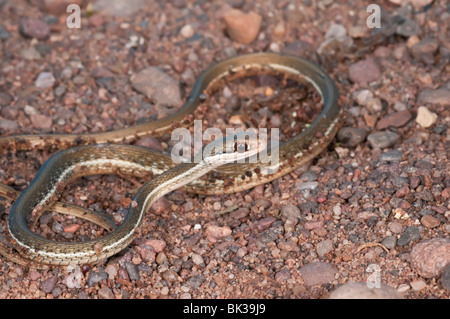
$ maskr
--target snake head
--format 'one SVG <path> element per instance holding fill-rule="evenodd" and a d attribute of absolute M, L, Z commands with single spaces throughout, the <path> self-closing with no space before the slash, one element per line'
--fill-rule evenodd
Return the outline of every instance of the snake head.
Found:
<path fill-rule="evenodd" d="M 246 159 L 258 154 L 267 147 L 267 139 L 259 136 L 253 131 L 247 131 L 228 135 L 224 138 L 215 140 L 207 145 L 203 149 L 203 160 L 210 166 L 218 166 L 230 163 L 243 163 Z"/>

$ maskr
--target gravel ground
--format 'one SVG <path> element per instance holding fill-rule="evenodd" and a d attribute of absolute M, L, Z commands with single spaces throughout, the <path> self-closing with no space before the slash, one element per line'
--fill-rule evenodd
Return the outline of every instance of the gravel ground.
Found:
<path fill-rule="evenodd" d="M 148 0 L 120 1 L 23 1 L 0 0 L 0 131 L 3 136 L 22 133 L 54 132 L 81 133 L 107 131 L 171 115 L 183 102 L 200 72 L 216 61 L 247 52 L 266 51 L 284 52 L 303 56 L 322 65 L 335 80 L 341 93 L 340 106 L 345 109 L 346 119 L 334 143 L 306 168 L 246 192 L 220 196 L 197 196 L 178 189 L 153 205 L 137 238 L 124 252 L 95 267 L 54 268 L 49 270 L 31 270 L 0 258 L 0 298 L 167 298 L 174 299 L 245 298 L 437 298 L 450 298 L 450 76 L 449 7 L 445 0 L 426 1 L 377 1 L 381 7 L 381 31 L 369 45 L 362 41 L 373 31 L 366 26 L 367 5 L 375 1 L 220 1 L 187 0 L 155 1 Z M 254 124 L 287 127 L 295 108 L 305 111 L 297 118 L 307 122 L 315 112 L 317 97 L 307 86 L 282 83 L 274 76 L 260 76 L 230 83 L 210 97 L 200 117 L 213 126 Z M 122 220 L 134 192 L 144 181 L 124 176 L 91 176 L 69 184 L 61 200 L 109 214 L 118 224 Z M 17 151 L 1 148 L 0 181 L 22 191 L 54 150 Z M 103 229 L 78 219 L 47 212 L 41 219 L 37 232 L 57 240 L 75 240 L 103 235 Z M 81 3 L 81 28 L 70 29 L 66 25 L 66 3 Z M 136 143 L 166 152 L 172 147 L 169 136 L 140 138 Z M 0 204 L 0 236 L 3 240 L 11 202 L 4 199 Z M 284 129 L 282 139 L 298 132 Z M 368 288 L 380 282 L 380 288 Z"/>

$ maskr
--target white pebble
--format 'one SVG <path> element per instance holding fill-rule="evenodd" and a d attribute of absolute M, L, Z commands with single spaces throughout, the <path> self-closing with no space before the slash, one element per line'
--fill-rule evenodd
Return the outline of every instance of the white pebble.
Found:
<path fill-rule="evenodd" d="M 193 36 L 194 34 L 194 28 L 189 23 L 181 28 L 180 33 L 184 38 L 189 38 Z"/>
<path fill-rule="evenodd" d="M 438 117 L 436 113 L 432 112 L 426 107 L 422 106 L 418 108 L 418 114 L 417 112 L 416 122 L 424 128 L 427 128 L 431 126 L 436 122 L 437 118 Z"/>

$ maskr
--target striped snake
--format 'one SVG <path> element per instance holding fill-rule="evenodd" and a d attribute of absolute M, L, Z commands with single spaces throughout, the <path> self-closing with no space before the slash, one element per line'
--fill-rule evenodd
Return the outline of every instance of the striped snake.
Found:
<path fill-rule="evenodd" d="M 14 246 L 23 258 L 36 264 L 59 265 L 98 263 L 122 250 L 131 243 L 145 213 L 153 202 L 169 192 L 182 186 L 189 192 L 204 194 L 220 194 L 238 192 L 269 182 L 294 170 L 307 163 L 319 154 L 333 140 L 343 118 L 342 113 L 338 106 L 338 92 L 334 82 L 320 67 L 299 57 L 272 53 L 256 53 L 234 57 L 215 64 L 204 71 L 197 79 L 186 103 L 174 114 L 159 120 L 109 132 L 79 135 L 57 134 L 23 135 L 0 138 L 0 144 L 12 145 L 19 150 L 53 144 L 69 147 L 78 144 L 89 144 L 69 148 L 54 155 L 41 167 L 31 183 L 14 203 L 8 217 L 8 232 Z M 237 148 L 251 147 L 242 152 L 211 154 L 198 163 L 183 163 L 175 166 L 168 156 L 141 147 L 116 143 L 132 141 L 141 136 L 160 134 L 173 128 L 173 124 L 187 125 L 190 116 L 207 97 L 227 80 L 253 75 L 273 72 L 282 73 L 286 78 L 307 81 L 319 92 L 323 103 L 323 109 L 309 126 L 298 135 L 276 147 L 279 157 L 277 164 L 257 162 L 234 163 L 234 159 L 257 156 L 255 151 L 263 148 L 258 140 L 250 139 Z M 75 178 L 88 175 L 117 173 L 118 171 L 141 177 L 143 172 L 152 171 L 159 175 L 143 185 L 135 195 L 124 220 L 119 227 L 110 226 L 113 231 L 104 237 L 82 242 L 57 242 L 46 239 L 29 230 L 27 219 L 53 207 L 64 185 Z M 14 190 L 1 186 L 0 193 L 13 198 L 17 196 Z M 215 171 L 214 180 L 198 178 L 211 171 Z M 227 149 L 238 145 L 228 138 L 224 144 Z M 269 152 L 276 151 L 272 147 Z"/>

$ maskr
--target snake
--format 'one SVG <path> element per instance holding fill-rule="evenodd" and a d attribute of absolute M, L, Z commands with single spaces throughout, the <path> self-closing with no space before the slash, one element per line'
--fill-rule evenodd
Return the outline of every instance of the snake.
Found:
<path fill-rule="evenodd" d="M 228 194 L 248 190 L 256 186 L 272 181 L 301 167 L 316 157 L 332 142 L 344 118 L 342 109 L 338 105 L 339 93 L 334 81 L 320 66 L 301 57 L 286 54 L 262 52 L 240 55 L 220 61 L 204 70 L 197 78 L 189 96 L 184 104 L 177 112 L 162 119 L 112 131 L 79 135 L 60 134 L 18 135 L 1 138 L 0 144 L 13 145 L 17 150 L 56 144 L 69 147 L 55 154 L 43 164 L 30 184 L 15 201 L 8 216 L 7 229 L 15 248 L 24 259 L 34 263 L 48 265 L 70 265 L 97 264 L 118 253 L 130 244 L 148 209 L 159 198 L 180 187 L 194 193 L 209 195 Z M 139 146 L 124 144 L 142 136 L 156 135 L 174 128 L 174 123 L 187 126 L 193 112 L 206 101 L 208 96 L 229 80 L 265 73 L 283 74 L 286 78 L 309 82 L 319 94 L 323 105 L 322 110 L 302 132 L 285 142 L 269 146 L 269 154 L 279 154 L 275 164 L 271 162 L 251 161 L 237 163 L 229 160 L 227 152 L 209 153 L 201 162 L 188 162 L 175 165 L 169 156 Z M 110 233 L 102 237 L 80 242 L 58 242 L 44 238 L 30 230 L 27 220 L 47 208 L 57 200 L 65 185 L 70 181 L 81 176 L 117 173 L 118 171 L 138 177 L 149 171 L 158 175 L 141 186 L 133 198 L 124 221 Z M 234 152 L 232 159 L 256 157 L 255 149 L 264 149 L 259 143 L 250 138 L 245 143 L 243 152 Z M 224 149 L 236 144 L 223 140 Z M 214 178 L 199 178 L 214 171 Z"/>

